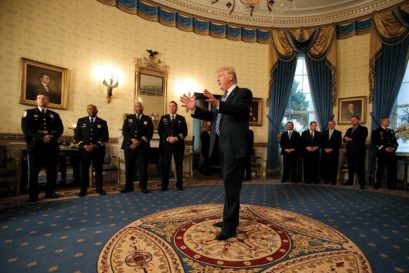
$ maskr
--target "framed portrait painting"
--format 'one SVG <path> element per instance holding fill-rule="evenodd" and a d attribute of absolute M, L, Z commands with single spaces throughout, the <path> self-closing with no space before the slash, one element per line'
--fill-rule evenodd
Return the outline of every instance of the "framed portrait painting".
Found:
<path fill-rule="evenodd" d="M 66 109 L 68 88 L 68 70 L 65 68 L 43 63 L 28 59 L 22 57 L 22 75 L 21 88 L 20 103 L 30 105 L 36 105 L 36 96 L 39 94 L 46 94 L 49 98 L 49 108 Z"/>
<path fill-rule="evenodd" d="M 350 120 L 352 116 L 359 116 L 361 120 L 361 124 L 366 122 L 366 109 L 367 105 L 366 98 L 365 96 L 361 97 L 355 97 L 343 98 L 339 98 L 338 103 L 338 124 L 350 124 Z"/>
<path fill-rule="evenodd" d="M 263 124 L 263 119 L 262 121 L 263 113 L 263 103 L 262 98 L 253 98 L 252 105 L 250 109 L 249 120 L 250 127 L 251 126 L 262 126 Z"/>

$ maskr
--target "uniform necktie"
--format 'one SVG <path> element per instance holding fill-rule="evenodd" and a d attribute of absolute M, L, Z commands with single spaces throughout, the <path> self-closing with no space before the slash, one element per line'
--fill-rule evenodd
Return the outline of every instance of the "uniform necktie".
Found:
<path fill-rule="evenodd" d="M 90 120 L 90 124 L 93 124 L 94 123 L 94 119 L 92 117 Z"/>
<path fill-rule="evenodd" d="M 174 120 L 174 116 L 171 116 L 171 121 L 173 124 Z"/>
<path fill-rule="evenodd" d="M 46 110 L 44 109 L 41 110 L 41 111 L 44 116 L 46 114 Z"/>
<path fill-rule="evenodd" d="M 218 113 L 216 121 L 216 128 L 215 126 L 216 134 L 219 135 L 220 135 L 220 125 L 223 114 L 219 113 Z M 221 101 L 225 101 L 226 98 L 228 93 L 229 92 L 225 91 L 223 96 L 221 100 Z"/>

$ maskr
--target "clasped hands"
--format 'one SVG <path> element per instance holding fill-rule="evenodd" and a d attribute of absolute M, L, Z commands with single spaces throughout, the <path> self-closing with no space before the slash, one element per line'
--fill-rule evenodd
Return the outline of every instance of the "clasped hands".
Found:
<path fill-rule="evenodd" d="M 307 145 L 306 150 L 310 152 L 314 152 L 318 150 L 320 148 L 317 146 L 308 146 Z"/>
<path fill-rule="evenodd" d="M 141 145 L 141 141 L 137 140 L 139 139 L 132 138 L 131 141 L 132 142 L 130 146 L 131 149 L 133 150 L 137 148 L 137 147 Z"/>
<path fill-rule="evenodd" d="M 188 95 L 184 94 L 180 97 L 180 101 L 181 101 L 183 107 L 186 107 L 186 109 L 193 111 L 196 109 L 196 96 L 191 96 L 189 91 Z M 211 103 L 212 106 L 217 107 L 218 107 L 219 103 L 219 100 L 215 98 L 213 94 L 209 91 L 206 88 L 204 91 L 204 95 L 207 99 L 207 101 Z"/>
<path fill-rule="evenodd" d="M 88 152 L 91 152 L 95 150 L 96 149 L 96 145 L 92 144 L 86 144 L 82 147 Z"/>

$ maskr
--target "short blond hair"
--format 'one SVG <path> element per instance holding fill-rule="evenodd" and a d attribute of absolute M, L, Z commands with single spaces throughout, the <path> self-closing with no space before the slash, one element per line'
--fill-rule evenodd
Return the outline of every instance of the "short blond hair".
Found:
<path fill-rule="evenodd" d="M 217 74 L 223 71 L 226 71 L 228 75 L 231 75 L 232 77 L 233 82 L 236 84 L 237 84 L 237 77 L 236 72 L 234 68 L 235 67 L 228 66 L 224 66 L 222 67 L 217 70 Z"/>

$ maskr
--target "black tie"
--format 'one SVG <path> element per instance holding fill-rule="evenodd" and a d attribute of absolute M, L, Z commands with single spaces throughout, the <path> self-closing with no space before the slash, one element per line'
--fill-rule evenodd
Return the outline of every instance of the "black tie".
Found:
<path fill-rule="evenodd" d="M 90 121 L 91 126 L 94 122 L 94 119 L 92 117 L 90 120 Z"/>
<path fill-rule="evenodd" d="M 46 110 L 44 109 L 41 110 L 41 111 L 44 116 L 46 114 Z"/>
<path fill-rule="evenodd" d="M 171 116 L 171 121 L 173 124 L 174 120 L 174 116 Z"/>

